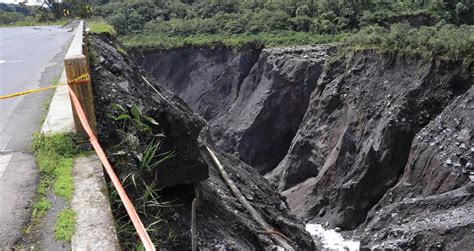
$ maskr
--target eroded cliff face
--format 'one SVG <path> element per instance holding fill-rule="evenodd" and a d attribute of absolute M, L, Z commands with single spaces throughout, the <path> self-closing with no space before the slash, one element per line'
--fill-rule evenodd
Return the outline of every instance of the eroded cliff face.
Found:
<path fill-rule="evenodd" d="M 468 181 L 468 175 L 474 178 L 472 165 L 474 156 L 473 138 L 474 122 L 474 89 L 472 85 L 465 93 L 459 95 L 434 119 L 416 135 L 413 141 L 408 161 L 404 169 L 403 174 L 395 186 L 388 190 L 378 204 L 370 210 L 366 221 L 359 229 L 366 243 L 371 246 L 394 246 L 404 248 L 415 248 L 434 247 L 438 249 L 457 250 L 468 250 L 472 248 L 474 232 L 474 183 Z"/>
<path fill-rule="evenodd" d="M 348 230 L 359 228 L 365 245 L 373 246 L 422 248 L 431 247 L 452 247 L 466 248 L 472 245 L 472 239 L 464 236 L 473 232 L 472 184 L 469 179 L 469 173 L 472 169 L 474 97 L 472 91 L 473 71 L 459 63 L 436 60 L 428 62 L 424 60 L 379 54 L 374 52 L 364 51 L 355 53 L 351 58 L 334 62 L 328 66 L 312 95 L 306 114 L 286 156 L 272 172 L 266 175 L 287 198 L 292 212 L 305 219 Z"/>
<path fill-rule="evenodd" d="M 195 113 L 177 96 L 167 90 L 146 72 L 140 70 L 130 58 L 116 49 L 120 47 L 115 40 L 104 36 L 90 36 L 90 45 L 92 58 L 91 69 L 94 91 L 94 100 L 97 116 L 99 141 L 107 150 L 107 154 L 149 233 L 150 237 L 159 248 L 167 250 L 188 250 L 191 245 L 191 204 L 194 198 L 198 198 L 197 209 L 197 245 L 200 250 L 261 250 L 275 245 L 271 233 L 265 232 L 235 196 L 212 163 L 205 147 L 213 149 L 227 173 L 249 203 L 261 217 L 272 229 L 289 238 L 291 246 L 296 250 L 313 250 L 317 247 L 311 237 L 304 229 L 304 224 L 290 213 L 283 197 L 277 193 L 271 184 L 253 168 L 215 146 L 208 138 L 207 126 L 205 120 Z M 113 200 L 115 194 L 111 189 L 111 199 L 114 215 L 120 227 L 119 236 L 124 249 L 136 249 L 136 235 L 120 200 Z M 150 145 L 155 145 L 158 137 L 161 143 L 153 154 L 151 162 L 161 161 L 169 153 L 175 154 L 152 169 L 142 164 Z M 147 117 L 152 118 L 154 122 L 149 124 Z"/>
<path fill-rule="evenodd" d="M 183 50 L 134 53 L 135 60 L 154 75 L 160 83 L 175 92 L 209 122 L 211 139 L 224 150 L 238 157 L 264 174 L 286 198 L 293 213 L 305 220 L 317 222 L 355 232 L 367 246 L 424 248 L 429 247 L 465 248 L 472 244 L 473 226 L 473 191 L 469 176 L 473 169 L 474 148 L 473 139 L 474 121 L 473 71 L 460 63 L 436 59 L 428 60 L 392 55 L 382 55 L 373 51 L 360 51 L 324 66 L 330 46 L 282 49 L 248 49 L 242 50 L 190 48 Z"/>
<path fill-rule="evenodd" d="M 210 136 L 214 143 L 229 153 L 233 154 L 262 173 L 266 173 L 275 168 L 285 155 L 306 111 L 310 97 L 322 72 L 330 46 L 304 47 L 288 49 L 247 49 L 238 51 L 222 48 L 216 49 L 191 48 L 168 51 L 135 52 L 134 57 L 138 64 L 151 73 L 160 83 L 176 93 L 188 103 L 192 109 L 200 114 L 208 121 L 210 128 Z"/>

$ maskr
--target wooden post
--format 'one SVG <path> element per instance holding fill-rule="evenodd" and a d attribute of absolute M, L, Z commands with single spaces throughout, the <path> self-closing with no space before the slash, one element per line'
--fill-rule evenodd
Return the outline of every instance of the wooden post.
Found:
<path fill-rule="evenodd" d="M 73 40 L 64 60 L 64 64 L 68 83 L 80 76 L 84 74 L 90 74 L 88 59 L 85 53 L 84 38 L 84 24 L 82 20 L 80 24 L 77 28 Z M 85 112 L 90 126 L 96 135 L 97 125 L 93 97 L 92 85 L 90 79 L 84 83 L 76 84 L 71 84 L 70 86 L 78 98 Z M 87 134 L 83 128 L 81 123 L 74 108 L 73 109 L 73 113 L 76 131 L 85 138 L 88 138 Z"/>

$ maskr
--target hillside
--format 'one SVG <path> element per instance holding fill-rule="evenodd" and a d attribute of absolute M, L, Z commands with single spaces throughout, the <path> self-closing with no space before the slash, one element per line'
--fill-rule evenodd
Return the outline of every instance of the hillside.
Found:
<path fill-rule="evenodd" d="M 95 105 L 113 116 L 100 116 L 100 134 L 123 177 L 140 177 L 144 187 L 129 184 L 130 193 L 141 201 L 151 188 L 159 198 L 178 201 L 179 206 L 159 210 L 144 203 L 142 207 L 145 223 L 153 225 L 152 238 L 165 247 L 186 248 L 189 243 L 189 212 L 191 197 L 196 196 L 204 198 L 198 209 L 199 248 L 261 249 L 278 244 L 262 233 L 225 184 L 203 147 L 213 148 L 243 195 L 272 226 L 292 241 L 295 249 L 317 249 L 330 247 L 323 234 L 313 234 L 313 245 L 302 224 L 314 224 L 360 242 L 361 247 L 424 250 L 428 249 L 467 250 L 473 245 L 474 223 L 473 113 L 474 49 L 474 5 L 469 1 L 337 1 L 315 0 L 309 1 L 105 1 L 95 7 L 95 15 L 110 23 L 117 33 L 117 43 L 112 29 L 104 24 L 91 26 L 93 46 L 93 65 L 98 95 Z M 146 152 L 153 137 L 137 133 L 115 116 L 120 116 L 115 103 L 121 104 L 123 111 L 138 109 L 158 122 L 152 134 L 164 136 L 155 156 L 166 159 L 161 169 L 142 171 L 134 169 L 141 152 Z M 120 227 L 129 228 L 119 205 L 113 203 Z M 133 234 L 126 232 L 120 235 L 127 249 L 135 246 Z M 165 175 L 175 168 L 186 169 L 181 179 Z M 160 214 L 158 224 L 146 212 Z"/>

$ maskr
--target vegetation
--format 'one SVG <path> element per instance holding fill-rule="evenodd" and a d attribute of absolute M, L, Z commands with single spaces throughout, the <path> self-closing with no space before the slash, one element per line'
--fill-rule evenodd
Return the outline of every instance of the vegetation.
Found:
<path fill-rule="evenodd" d="M 163 243 L 165 237 L 169 243 L 174 241 L 169 239 L 168 236 L 174 237 L 171 230 L 166 230 L 166 222 L 163 216 L 166 210 L 173 206 L 173 201 L 163 201 L 159 195 L 159 189 L 156 179 L 156 171 L 165 162 L 175 155 L 171 152 L 162 151 L 162 140 L 164 136 L 159 129 L 159 123 L 145 113 L 138 106 L 132 105 L 128 109 L 118 104 L 111 105 L 112 111 L 108 116 L 119 135 L 118 138 L 122 140 L 112 150 L 117 170 L 124 186 L 149 234 L 155 244 Z M 117 223 L 117 232 L 123 248 L 127 250 L 140 250 L 139 239 L 127 213 L 115 189 L 110 186 L 110 193 L 111 207 Z"/>
<path fill-rule="evenodd" d="M 284 31 L 309 32 L 316 34 L 332 34 L 344 31 L 350 31 L 374 24 L 382 25 L 395 22 L 401 17 L 408 19 L 413 23 L 429 23 L 443 19 L 450 23 L 459 24 L 474 24 L 474 3 L 470 1 L 438 0 L 427 1 L 421 0 L 400 0 L 396 1 L 376 0 L 283 0 L 227 1 L 223 0 L 167 1 L 117 1 L 111 0 L 97 6 L 95 14 L 104 18 L 114 26 L 119 34 L 131 34 L 139 32 L 165 35 L 170 36 L 183 36 L 213 34 L 257 34 L 263 32 L 269 33 Z"/>
<path fill-rule="evenodd" d="M 151 34 L 143 34 L 127 35 L 119 37 L 119 38 L 124 45 L 129 48 L 159 48 L 168 49 L 186 46 L 192 46 L 196 47 L 207 46 L 212 47 L 223 46 L 235 48 L 240 48 L 252 45 L 258 47 L 274 47 L 281 46 L 304 45 L 313 45 L 317 44 L 342 41 L 342 40 L 347 34 L 343 33 L 341 34 L 331 35 L 325 34 L 317 35 L 301 32 L 283 32 L 279 34 L 263 33 L 252 35 L 196 35 L 184 37 L 174 37 L 158 36 Z"/>
<path fill-rule="evenodd" d="M 464 60 L 464 65 L 470 65 L 474 59 L 474 26 L 462 25 L 458 27 L 451 24 L 444 24 L 440 23 L 431 27 L 423 26 L 419 28 L 413 28 L 407 23 L 398 23 L 393 25 L 388 29 L 378 26 L 370 26 L 349 37 L 345 40 L 350 47 L 355 48 L 376 48 L 384 51 L 401 53 L 411 55 L 417 55 L 426 57 L 437 56 L 455 60 Z"/>
<path fill-rule="evenodd" d="M 11 4 L 0 3 L 0 26 L 4 27 L 7 26 L 22 26 L 45 25 L 61 25 L 66 23 L 67 19 L 57 18 L 50 12 L 46 9 L 39 6 L 27 6 L 23 5 Z"/>
<path fill-rule="evenodd" d="M 11 25 L 18 22 L 31 22 L 36 21 L 40 22 L 49 21 L 51 16 L 44 12 L 40 12 L 38 8 L 21 5 L 11 4 L 0 3 L 0 25 L 4 26 L 5 25 Z"/>
<path fill-rule="evenodd" d="M 97 0 L 92 3 L 74 0 L 63 2 L 51 2 L 42 7 L 5 4 L 0 3 L 0 25 L 33 25 L 39 22 L 62 22 L 62 10 L 66 8 L 71 11 L 71 16 L 88 17 L 92 14 L 105 21 L 90 21 L 90 29 L 92 33 L 118 34 L 121 41 L 128 47 L 169 49 L 185 46 L 224 46 L 238 48 L 248 46 L 267 47 L 314 44 L 345 41 L 355 48 L 368 47 L 413 54 L 438 55 L 450 58 L 472 58 L 472 25 L 474 25 L 474 2 L 469 0 L 398 0 L 394 1 L 378 0 L 257 0 L 249 1 L 217 0 Z M 91 14 L 86 7 L 93 5 Z"/>
<path fill-rule="evenodd" d="M 89 32 L 93 34 L 107 34 L 111 36 L 116 36 L 117 34 L 114 28 L 109 24 L 103 21 L 89 21 L 87 23 L 89 27 Z"/>
<path fill-rule="evenodd" d="M 39 134 L 34 137 L 33 146 L 37 160 L 41 179 L 39 188 L 40 192 L 44 192 L 48 188 L 53 188 L 56 195 L 69 199 L 72 197 L 73 190 L 73 186 L 71 174 L 72 170 L 73 156 L 78 153 L 78 151 L 75 146 L 74 140 L 74 136 L 67 134 L 57 134 L 47 137 Z"/>
<path fill-rule="evenodd" d="M 400 0 L 396 1 L 376 0 L 285 0 L 230 1 L 232 0 L 158 1 L 141 0 L 133 1 L 119 1 L 102 1 L 96 8 L 95 15 L 102 17 L 114 26 L 126 46 L 131 47 L 156 48 L 172 48 L 184 46 L 220 46 L 241 47 L 251 44 L 268 47 L 304 44 L 311 44 L 341 41 L 342 36 L 377 26 L 388 30 L 393 23 L 408 22 L 412 27 L 429 26 L 440 22 L 456 25 L 466 24 L 470 25 L 474 24 L 474 5 L 473 1 L 437 0 L 428 1 L 420 0 Z M 362 32 L 357 39 L 361 40 Z"/>
<path fill-rule="evenodd" d="M 73 0 L 61 1 L 50 1 L 44 0 L 42 5 L 36 5 L 28 6 L 24 4 L 12 4 L 0 3 L 0 26 L 26 26 L 49 25 L 60 25 L 64 24 L 72 17 L 88 18 L 92 13 L 88 7 L 92 5 L 87 1 Z M 65 16 L 64 10 L 68 9 L 69 16 Z"/>
<path fill-rule="evenodd" d="M 52 204 L 48 199 L 48 193 L 53 191 L 55 195 L 64 198 L 68 204 L 72 198 L 74 187 L 72 176 L 72 170 L 74 157 L 80 153 L 76 146 L 76 139 L 74 135 L 70 134 L 57 134 L 50 136 L 46 136 L 38 134 L 34 135 L 33 147 L 39 168 L 40 176 L 40 181 L 37 190 L 37 201 L 32 207 L 32 223 L 27 232 L 33 227 L 41 222 L 42 217 L 51 209 Z M 74 231 L 75 224 L 72 209 L 64 209 L 58 216 L 55 231 L 56 240 L 69 241 Z"/>
<path fill-rule="evenodd" d="M 52 204 L 47 199 L 43 197 L 32 206 L 32 217 L 35 222 L 39 223 L 39 221 L 46 213 L 50 208 L 51 210 Z"/>
<path fill-rule="evenodd" d="M 63 210 L 58 216 L 54 231 L 54 236 L 56 240 L 64 241 L 66 242 L 70 242 L 72 237 L 74 234 L 76 224 L 75 217 L 76 216 L 74 211 L 70 208 Z"/>

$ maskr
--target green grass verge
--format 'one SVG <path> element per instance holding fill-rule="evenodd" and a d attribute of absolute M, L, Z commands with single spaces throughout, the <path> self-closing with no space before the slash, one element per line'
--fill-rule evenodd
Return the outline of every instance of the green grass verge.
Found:
<path fill-rule="evenodd" d="M 117 34 L 114 28 L 109 24 L 105 22 L 101 21 L 97 21 L 93 20 L 95 21 L 88 21 L 87 24 L 89 28 L 89 32 L 93 34 L 108 34 L 112 36 L 116 36 Z"/>
<path fill-rule="evenodd" d="M 51 190 L 56 195 L 65 199 L 66 203 L 70 203 L 74 190 L 74 185 L 72 175 L 73 162 L 75 157 L 80 153 L 76 146 L 76 139 L 74 134 L 57 134 L 50 136 L 46 136 L 39 134 L 34 134 L 33 149 L 36 157 L 40 175 L 40 180 L 37 189 L 37 201 L 32 207 L 32 217 L 30 226 L 27 226 L 26 233 L 41 222 L 42 217 L 53 207 L 47 196 Z M 69 241 L 73 234 L 75 226 L 74 212 L 69 208 L 62 211 L 58 216 L 55 231 L 55 239 L 62 241 Z"/>
<path fill-rule="evenodd" d="M 54 236 L 56 240 L 64 241 L 69 242 L 74 234 L 75 230 L 76 223 L 75 219 L 76 215 L 74 211 L 70 208 L 66 208 L 68 209 L 65 209 L 58 215 L 54 231 Z"/>
<path fill-rule="evenodd" d="M 314 45 L 332 42 L 339 42 L 348 34 L 326 35 L 319 35 L 301 32 L 288 32 L 279 34 L 263 33 L 252 35 L 201 35 L 181 37 L 182 36 L 166 36 L 159 34 L 142 34 L 128 35 L 119 37 L 120 41 L 128 48 L 155 49 L 173 49 L 187 46 L 198 47 L 206 46 L 212 48 L 222 46 L 233 48 L 242 48 L 251 45 L 255 45 L 259 47 L 272 47 L 302 45 Z"/>

